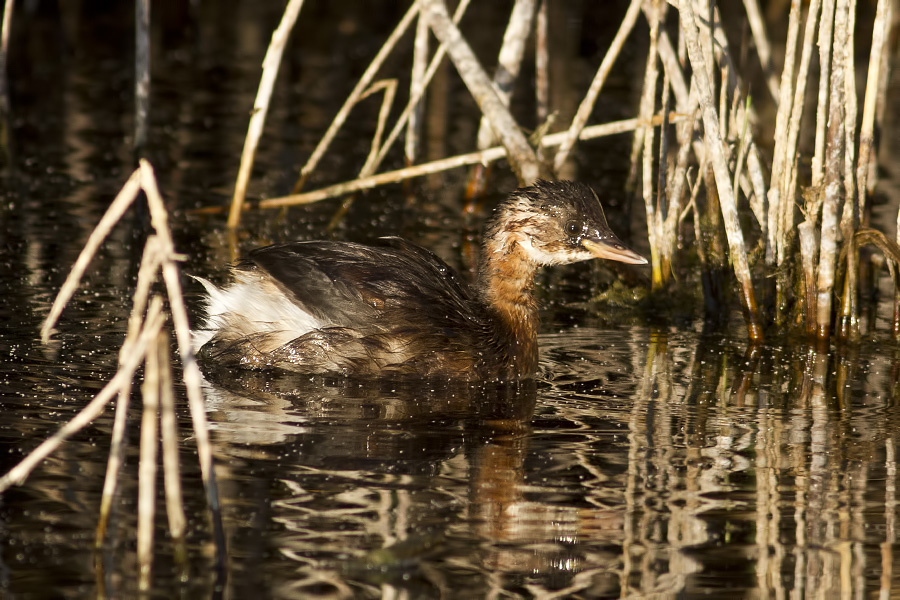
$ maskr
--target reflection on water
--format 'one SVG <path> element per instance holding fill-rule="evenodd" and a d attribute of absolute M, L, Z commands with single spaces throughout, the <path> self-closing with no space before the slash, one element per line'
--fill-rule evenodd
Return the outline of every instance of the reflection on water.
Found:
<path fill-rule="evenodd" d="M 232 547 L 240 552 L 229 585 L 239 596 L 262 585 L 278 598 L 309 593 L 358 597 L 636 596 L 714 593 L 823 597 L 888 592 L 899 582 L 892 569 L 895 534 L 894 360 L 861 351 L 849 357 L 823 355 L 803 349 L 765 348 L 746 356 L 726 339 L 680 333 L 673 348 L 668 335 L 637 328 L 629 330 L 578 330 L 543 336 L 544 364 L 553 376 L 533 389 L 451 389 L 332 384 L 251 377 L 208 388 Z"/>

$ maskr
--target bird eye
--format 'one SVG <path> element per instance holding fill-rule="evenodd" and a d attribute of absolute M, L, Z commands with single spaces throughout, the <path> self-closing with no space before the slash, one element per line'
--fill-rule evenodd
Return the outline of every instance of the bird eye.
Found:
<path fill-rule="evenodd" d="M 572 220 L 566 223 L 565 229 L 568 234 L 572 236 L 576 236 L 584 232 L 584 224 L 580 222 Z"/>

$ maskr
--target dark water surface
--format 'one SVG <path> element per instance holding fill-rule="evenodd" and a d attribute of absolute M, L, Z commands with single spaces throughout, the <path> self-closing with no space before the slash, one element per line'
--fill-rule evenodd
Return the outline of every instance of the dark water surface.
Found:
<path fill-rule="evenodd" d="M 507 389 L 315 380 L 255 373 L 211 376 L 205 387 L 228 547 L 226 574 L 219 579 L 187 411 L 180 408 L 185 497 L 189 519 L 187 574 L 174 565 L 160 496 L 152 598 L 303 598 L 718 597 L 892 597 L 900 594 L 900 568 L 892 568 L 896 546 L 896 439 L 900 353 L 886 334 L 887 308 L 867 316 L 861 345 L 822 351 L 778 341 L 749 353 L 742 333 L 709 333 L 688 306 L 683 317 L 650 324 L 637 311 L 587 303 L 615 279 L 602 265 L 578 265 L 542 275 L 542 372 L 537 382 Z M 63 317 L 53 346 L 41 346 L 37 330 L 90 231 L 131 171 L 132 56 L 130 3 L 84 2 L 83 6 L 28 2 L 15 23 L 10 61 L 13 109 L 0 183 L 0 466 L 3 473 L 86 404 L 114 373 L 147 224 L 142 212 L 131 213 L 105 244 Z M 278 21 L 282 3 L 238 3 L 228 11 L 200 1 L 180 8 L 154 3 L 153 99 L 149 154 L 170 207 L 178 249 L 187 255 L 185 271 L 223 281 L 222 266 L 244 250 L 267 242 L 324 237 L 337 202 L 271 213 L 252 212 L 235 245 L 223 233 L 224 214 L 202 214 L 195 209 L 228 204 L 267 40 Z M 137 417 L 131 419 L 128 456 L 107 551 L 91 551 L 113 418 L 110 411 L 45 461 L 24 484 L 0 495 L 0 598 L 136 597 Z M 368 2 L 330 3 L 308 1 L 285 60 L 250 190 L 253 198 L 284 194 L 333 115 L 400 13 L 372 11 Z M 480 220 L 460 218 L 463 172 L 361 195 L 334 234 L 340 240 L 398 233 L 422 243 L 463 269 Z M 554 90 L 561 110 L 572 109 L 618 24 L 622 8 L 559 8 L 553 42 L 568 61 Z M 631 218 L 623 190 L 630 139 L 621 137 L 582 148 L 577 174 L 604 197 L 613 228 L 643 245 L 642 208 Z M 478 120 L 458 81 L 449 76 L 432 101 L 426 155 L 469 151 Z M 378 102 L 360 105 L 308 188 L 350 176 L 365 160 Z M 631 49 L 609 82 L 595 121 L 632 116 L 644 58 Z M 495 53 L 506 5 L 477 3 L 472 22 L 484 22 L 484 57 Z M 638 288 L 646 283 L 645 271 L 631 267 L 621 273 Z M 512 179 L 497 168 L 496 188 L 509 189 Z M 889 178 L 881 183 L 888 198 L 898 187 Z M 184 280 L 193 307 L 200 291 Z"/>

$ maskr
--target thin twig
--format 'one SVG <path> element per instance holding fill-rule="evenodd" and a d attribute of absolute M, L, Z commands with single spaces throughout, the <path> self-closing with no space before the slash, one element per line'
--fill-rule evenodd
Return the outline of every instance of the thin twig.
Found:
<path fill-rule="evenodd" d="M 874 127 L 880 82 L 882 78 L 881 69 L 883 62 L 883 53 L 887 52 L 886 42 L 890 26 L 890 15 L 893 3 L 888 0 L 878 0 L 872 38 L 872 46 L 870 52 L 862 119 L 859 138 L 859 154 L 856 171 L 857 189 L 861 199 L 868 192 L 867 181 L 870 157 L 873 151 L 874 139 Z M 861 206 L 860 215 L 863 211 Z"/>
<path fill-rule="evenodd" d="M 112 504 L 117 487 L 120 470 L 124 460 L 125 436 L 128 409 L 130 402 L 131 384 L 129 381 L 119 392 L 107 466 L 101 500 L 100 512 L 95 540 L 95 548 L 101 548 L 105 540 Z M 145 245 L 133 297 L 133 305 L 129 318 L 127 332 L 119 353 L 119 363 L 120 369 L 125 358 L 131 354 L 136 339 L 139 335 L 151 288 L 161 261 L 164 257 L 160 250 L 157 236 L 150 235 Z"/>
<path fill-rule="evenodd" d="M 613 40 L 591 83 L 587 93 L 578 108 L 564 140 L 560 145 L 554 160 L 554 171 L 559 172 L 576 142 L 580 137 L 580 132 L 585 126 L 604 83 L 616 59 L 635 24 L 641 8 L 642 0 L 632 0 Z"/>
<path fill-rule="evenodd" d="M 775 74 L 771 59 L 771 50 L 768 39 L 763 18 L 760 11 L 758 0 L 744 0 L 744 7 L 756 47 L 761 66 L 765 77 L 768 89 L 774 101 L 777 103 L 779 99 L 779 89 L 778 80 Z"/>
<path fill-rule="evenodd" d="M 64 308 L 75 292 L 86 269 L 100 245 L 134 200 L 140 190 L 140 172 L 135 171 L 117 195 L 89 237 L 59 292 L 41 329 L 41 339 L 44 344 L 48 343 L 53 328 L 56 324 Z"/>
<path fill-rule="evenodd" d="M 508 107 L 514 83 L 518 76 L 527 41 L 531 31 L 536 8 L 536 0 L 516 0 L 511 13 L 503 39 L 498 58 L 498 65 L 492 80 L 499 99 Z M 477 149 L 482 150 L 491 146 L 497 139 L 486 116 L 482 116 L 477 137 Z"/>
<path fill-rule="evenodd" d="M 266 199 L 259 202 L 259 208 L 272 208 L 308 204 L 358 191 L 444 171 L 463 166 L 475 164 L 486 164 L 506 157 L 506 150 L 502 147 L 495 147 L 483 151 L 464 154 L 426 163 L 337 184 L 305 193 Z M 582 130 L 581 140 L 588 140 L 632 131 L 641 125 L 641 120 L 634 118 L 587 127 Z M 550 147 L 557 145 L 565 138 L 566 131 L 544 137 L 543 144 Z M 670 122 L 680 122 L 685 118 L 678 114 L 671 114 Z M 661 122 L 661 117 L 655 116 L 651 122 L 657 127 Z M 203 209 L 209 213 L 221 209 L 213 208 Z"/>
<path fill-rule="evenodd" d="M 414 18 L 419 12 L 420 6 L 419 2 L 415 2 L 402 18 L 366 69 L 338 112 L 326 132 L 301 170 L 300 175 L 293 189 L 294 193 L 299 192 L 308 177 L 316 167 L 319 161 L 346 120 L 350 112 L 372 81 L 386 59 L 397 43 L 410 26 Z"/>
<path fill-rule="evenodd" d="M 172 259 L 163 264 L 162 274 L 166 288 L 182 366 L 182 377 L 185 384 L 188 401 L 198 452 L 198 456 L 212 521 L 220 569 L 224 567 L 225 544 L 211 446 L 201 385 L 202 377 L 192 347 L 192 338 L 177 265 Z M 176 257 L 174 244 L 168 227 L 165 207 L 157 187 L 152 167 L 146 160 L 140 160 L 141 184 L 146 193 L 152 224 L 167 255 L 171 257 Z"/>
<path fill-rule="evenodd" d="M 426 69 L 428 64 L 429 40 L 429 30 L 427 22 L 420 12 L 417 22 L 414 45 L 413 61 L 410 82 L 410 98 L 421 98 L 427 85 L 425 78 Z M 411 104 L 412 108 L 407 123 L 404 150 L 407 166 L 414 163 L 419 151 L 419 142 L 421 130 L 421 118 L 424 104 L 418 100 Z"/>
<path fill-rule="evenodd" d="M 240 165 L 227 225 L 231 229 L 237 227 L 240 221 L 240 216 L 246 193 L 259 140 L 262 134 L 268 108 L 284 49 L 303 4 L 303 0 L 290 0 L 286 8 L 279 26 L 274 32 L 263 63 L 263 70 L 241 157 Z"/>

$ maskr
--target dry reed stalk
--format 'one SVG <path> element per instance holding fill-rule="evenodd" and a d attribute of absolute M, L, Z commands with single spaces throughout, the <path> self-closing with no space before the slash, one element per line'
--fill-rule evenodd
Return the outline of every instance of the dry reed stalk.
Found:
<path fill-rule="evenodd" d="M 350 193 L 444 171 L 454 168 L 475 164 L 486 164 L 506 157 L 506 149 L 502 147 L 495 147 L 483 151 L 468 153 L 383 173 L 330 186 L 305 193 L 266 199 L 259 202 L 258 207 L 266 209 L 297 205 L 309 204 Z M 634 118 L 586 127 L 582 132 L 580 139 L 584 141 L 632 131 L 643 125 L 639 119 Z M 548 147 L 560 144 L 568 132 L 561 132 L 543 137 L 543 144 Z M 670 114 L 670 121 L 676 123 L 685 119 L 682 115 Z M 653 125 L 659 125 L 662 119 L 656 115 L 652 120 Z M 216 212 L 220 207 L 209 207 L 205 212 Z"/>
<path fill-rule="evenodd" d="M 659 255 L 660 269 L 663 281 L 667 282 L 671 279 L 672 269 L 672 254 L 667 246 L 668 238 L 668 233 L 665 228 L 670 214 L 677 214 L 680 209 L 676 200 L 671 206 L 668 195 L 669 153 L 669 123 L 666 117 L 669 113 L 671 95 L 668 75 L 664 75 L 663 79 L 662 108 L 663 122 L 660 128 L 660 140 L 657 185 L 657 204 L 656 208 L 658 227 L 657 244 L 659 248 Z M 674 187 L 679 194 L 682 188 L 680 184 Z"/>
<path fill-rule="evenodd" d="M 859 253 L 854 249 L 852 241 L 859 226 L 860 216 L 865 209 L 866 194 L 862 190 L 858 199 L 855 188 L 856 148 L 856 124 L 858 113 L 854 51 L 844 51 L 844 128 L 845 134 L 843 183 L 844 187 L 844 200 L 840 225 L 843 239 L 849 248 L 840 305 L 838 322 L 836 327 L 838 336 L 842 339 L 858 339 L 859 333 L 858 289 L 859 271 Z M 854 48 L 856 0 L 851 0 L 847 8 L 847 18 L 845 48 Z"/>
<path fill-rule="evenodd" d="M 138 577 L 138 589 L 144 592 L 150 590 L 152 569 L 157 465 L 157 456 L 159 440 L 158 431 L 158 411 L 160 387 L 159 343 L 161 332 L 150 343 L 144 361 L 144 380 L 141 387 L 143 403 L 142 417 L 140 427 L 140 455 L 138 471 L 137 551 Z"/>
<path fill-rule="evenodd" d="M 838 213 L 843 189 L 841 180 L 844 166 L 844 105 L 843 101 L 844 87 L 844 64 L 843 53 L 847 49 L 840 44 L 846 43 L 847 5 L 846 0 L 838 0 L 835 16 L 834 31 L 835 41 L 831 73 L 828 128 L 828 138 L 826 147 L 824 200 L 822 208 L 822 216 L 817 280 L 816 323 L 818 339 L 824 340 L 829 337 L 831 330 L 831 315 L 837 247 Z"/>
<path fill-rule="evenodd" d="M 731 192 L 730 184 L 731 180 L 723 140 L 719 129 L 717 115 L 713 104 L 711 83 L 707 77 L 706 60 L 702 53 L 696 18 L 690 2 L 682 2 L 679 6 L 683 14 L 680 20 L 689 56 L 693 69 L 704 126 L 704 132 L 715 179 L 715 186 L 718 193 L 732 261 L 735 275 L 741 288 L 741 302 L 747 325 L 748 335 L 751 341 L 758 342 L 762 340 L 762 331 L 742 233 L 737 214 L 736 200 Z"/>
<path fill-rule="evenodd" d="M 722 133 L 723 140 L 731 139 L 729 114 L 728 87 L 723 82 L 727 81 L 729 71 L 727 67 L 722 67 L 720 79 L 724 84 L 720 86 L 719 109 L 718 108 L 719 122 L 719 126 Z M 707 54 L 707 59 L 713 62 L 714 53 Z M 726 149 L 730 151 L 730 147 L 726 144 Z"/>
<path fill-rule="evenodd" d="M 784 178 L 784 171 L 790 157 L 786 153 L 788 133 L 788 125 L 791 112 L 791 103 L 799 28 L 801 0 L 791 0 L 784 64 L 782 72 L 775 128 L 775 142 L 768 194 L 769 206 L 768 221 L 769 245 L 773 252 L 776 265 L 781 266 L 786 258 L 787 242 L 783 224 L 783 213 L 793 209 L 793 198 L 782 198 L 782 189 L 780 183 Z M 788 282 L 782 276 L 777 279 L 779 297 L 776 303 L 776 322 L 781 323 L 783 316 L 784 296 Z"/>
<path fill-rule="evenodd" d="M 749 126 L 749 110 L 742 111 L 743 120 L 741 124 L 741 132 L 738 139 L 739 141 L 738 155 L 735 161 L 734 174 L 734 178 L 732 186 L 732 194 L 737 198 L 741 185 L 741 176 L 747 156 L 750 144 L 749 137 L 750 137 Z M 732 114 L 735 115 L 739 112 L 733 109 Z M 749 97 L 746 102 L 749 104 Z M 738 101 L 737 96 L 734 101 Z"/>
<path fill-rule="evenodd" d="M 886 49 L 881 56 L 880 76 L 876 103 L 875 118 L 877 130 L 884 130 L 885 115 L 888 104 L 887 99 L 890 78 L 893 53 L 892 49 Z M 878 179 L 878 169 L 877 152 L 872 152 L 870 156 L 868 172 L 866 179 L 866 195 L 872 196 Z M 888 1 L 884 27 L 887 32 L 885 36 L 888 40 L 893 40 L 896 34 L 897 27 L 900 23 L 900 19 L 895 19 L 893 12 L 893 3 Z"/>
<path fill-rule="evenodd" d="M 531 32 L 536 8 L 536 0 L 516 0 L 513 7 L 502 42 L 498 57 L 498 65 L 492 80 L 498 97 L 504 105 L 508 106 L 515 81 L 518 77 L 527 42 Z M 491 146 L 497 139 L 487 117 L 482 116 L 477 137 L 477 149 L 482 150 Z"/>
<path fill-rule="evenodd" d="M 784 162 L 781 181 L 770 180 L 771 187 L 780 186 L 780 198 L 792 205 L 796 192 L 794 185 L 798 165 L 797 156 L 797 150 L 800 130 L 806 98 L 806 88 L 814 38 L 817 28 L 820 0 L 810 0 L 802 43 L 800 62 L 795 79 L 794 95 L 793 102 L 791 106 L 787 140 L 783 151 L 786 158 Z M 786 231 L 793 228 L 793 210 L 782 212 L 782 218 L 788 220 L 781 222 Z"/>
<path fill-rule="evenodd" d="M 95 548 L 101 548 L 105 540 L 112 504 L 117 487 L 120 470 L 124 461 L 125 431 L 130 400 L 131 386 L 130 382 L 119 391 L 108 462 L 101 499 L 99 516 L 95 539 Z M 142 325 L 151 287 L 163 256 L 159 248 L 158 239 L 155 235 L 150 235 L 145 245 L 138 273 L 126 335 L 119 353 L 119 367 L 121 369 L 124 357 L 129 355 Z"/>
<path fill-rule="evenodd" d="M 420 5 L 417 1 L 410 8 L 397 25 L 364 72 L 338 112 L 328 129 L 301 170 L 299 179 L 294 186 L 294 193 L 298 192 L 303 186 L 307 177 L 315 168 L 329 146 L 334 137 L 342 126 L 353 107 L 359 100 L 388 56 L 393 50 L 399 40 L 406 32 L 420 9 Z"/>
<path fill-rule="evenodd" d="M 413 60 L 410 79 L 410 98 L 421 98 L 426 88 L 425 75 L 428 63 L 429 43 L 429 31 L 427 22 L 420 12 L 417 21 L 413 51 Z M 414 163 L 419 152 L 421 129 L 421 121 L 423 106 L 422 101 L 416 101 L 413 105 L 407 122 L 404 149 L 406 164 L 410 165 Z"/>
<path fill-rule="evenodd" d="M 360 171 L 359 176 L 364 177 L 372 174 L 376 167 L 376 162 L 380 146 L 381 140 L 394 98 L 396 93 L 397 83 L 396 79 L 380 80 L 374 84 L 359 98 L 362 100 L 375 93 L 382 90 L 384 91 L 381 107 L 380 108 L 375 132 L 371 143 L 370 152 L 363 166 Z"/>
<path fill-rule="evenodd" d="M 694 26 L 701 30 L 706 29 L 706 35 L 700 35 L 699 40 L 703 55 L 707 57 L 705 63 L 707 79 L 709 83 L 710 98 L 714 98 L 715 94 L 715 67 L 716 63 L 713 57 L 715 56 L 715 31 L 716 27 L 715 20 L 715 0 L 693 0 L 693 9 L 696 14 L 702 14 L 702 11 L 705 7 L 706 13 L 701 19 L 693 19 Z M 721 138 L 726 139 L 724 133 Z"/>
<path fill-rule="evenodd" d="M 213 458 L 201 385 L 202 377 L 192 347 L 191 333 L 177 266 L 172 258 L 178 256 L 168 226 L 166 209 L 158 190 L 152 167 L 146 160 L 140 160 L 141 183 L 146 195 L 151 217 L 151 223 L 160 239 L 163 250 L 170 259 L 162 264 L 162 274 L 166 288 L 182 366 L 182 377 L 185 384 L 203 482 L 205 487 L 212 523 L 220 569 L 224 567 L 225 542 L 213 463 Z"/>
<path fill-rule="evenodd" d="M 436 38 L 447 47 L 447 52 L 466 86 L 478 105 L 483 115 L 488 118 L 495 133 L 507 151 L 508 159 L 521 184 L 529 184 L 540 176 L 540 166 L 534 152 L 520 128 L 496 93 L 492 84 L 465 39 L 450 18 L 443 0 L 422 0 L 426 16 Z"/>
<path fill-rule="evenodd" d="M 541 0 L 537 11 L 535 27 L 535 87 L 536 109 L 536 121 L 540 124 L 546 122 L 549 116 L 549 52 L 548 31 L 549 25 L 548 14 L 549 0 Z"/>
<path fill-rule="evenodd" d="M 845 135 L 844 178 L 845 198 L 850 199 L 854 205 L 851 211 L 844 210 L 842 221 L 851 218 L 858 220 L 859 215 L 864 211 L 866 197 L 864 193 L 858 197 L 855 190 L 856 146 L 856 129 L 858 114 L 858 99 L 856 81 L 855 51 L 844 52 L 845 60 L 844 72 L 845 116 Z M 847 10 L 847 34 L 846 43 L 848 48 L 855 48 L 856 0 L 850 0 Z"/>
<path fill-rule="evenodd" d="M 572 149 L 580 137 L 580 132 L 585 126 L 604 83 L 627 38 L 635 25 L 643 0 L 632 0 L 620 24 L 619 28 L 592 81 L 586 94 L 578 108 L 564 139 L 560 144 L 554 159 L 553 172 L 560 172 Z"/>
<path fill-rule="evenodd" d="M 166 331 L 160 333 L 158 346 L 160 371 L 160 430 L 162 442 L 165 494 L 170 536 L 177 545 L 184 540 L 186 520 L 182 498 L 180 464 L 178 455 L 179 443 L 169 350 L 169 337 Z"/>
<path fill-rule="evenodd" d="M 10 109 L 9 89 L 7 64 L 8 62 L 8 49 L 12 18 L 15 2 L 14 0 L 7 0 L 4 6 L 2 20 L 2 27 L 0 27 L 0 116 L 8 116 Z"/>
<path fill-rule="evenodd" d="M 803 302 L 805 317 L 805 329 L 807 335 L 812 336 L 816 334 L 816 314 L 812 307 L 816 305 L 816 262 L 818 253 L 815 220 L 808 218 L 798 225 L 798 234 L 800 249 L 800 254 L 804 285 L 804 295 Z"/>
<path fill-rule="evenodd" d="M 819 85 L 817 103 L 815 140 L 811 168 L 812 173 L 811 182 L 813 188 L 817 188 L 822 185 L 824 177 L 825 145 L 828 108 L 828 94 L 830 86 L 831 52 L 832 48 L 834 17 L 836 0 L 824 0 L 819 30 Z M 819 213 L 817 207 L 813 214 Z"/>
<path fill-rule="evenodd" d="M 492 79 L 495 91 L 504 106 L 508 107 L 515 82 L 518 76 L 528 40 L 532 29 L 536 8 L 536 0 L 516 0 L 509 19 L 498 56 L 497 66 Z M 487 174 L 484 165 L 476 165 L 470 172 L 467 187 L 467 198 L 471 199 L 482 195 L 487 184 Z M 477 150 L 484 150 L 496 142 L 496 136 L 487 117 L 482 115 L 477 135 Z"/>
<path fill-rule="evenodd" d="M 655 128 L 649 123 L 655 108 L 658 73 L 657 41 L 662 7 L 659 0 L 651 0 L 651 13 L 648 17 L 650 28 L 650 45 L 647 56 L 639 116 L 644 126 L 636 130 L 635 140 L 632 151 L 633 165 L 636 158 L 633 154 L 642 147 L 642 196 L 646 212 L 648 235 L 651 258 L 651 289 L 656 290 L 661 289 L 664 283 L 661 265 L 659 241 L 662 236 L 661 230 L 662 218 L 654 204 L 653 185 L 653 170 L 654 138 Z M 664 94 L 669 91 L 664 89 Z"/>
<path fill-rule="evenodd" d="M 757 0 L 743 0 L 746 15 L 749 24 L 768 89 L 773 99 L 777 104 L 779 97 L 779 85 L 771 59 L 771 51 L 765 26 Z"/>
<path fill-rule="evenodd" d="M 240 216 L 247 190 L 257 147 L 263 131 L 266 115 L 285 46 L 303 4 L 303 0 L 290 0 L 286 8 L 281 21 L 274 33 L 263 62 L 262 74 L 242 152 L 240 165 L 227 224 L 230 229 L 236 228 L 240 222 Z"/>
<path fill-rule="evenodd" d="M 105 541 L 112 509 L 112 504 L 118 485 L 118 477 L 124 460 L 125 450 L 125 430 L 127 423 L 132 386 L 130 381 L 119 390 L 112 434 L 106 474 L 103 487 L 97 527 L 95 531 L 95 549 L 101 549 Z M 117 367 L 121 369 L 121 361 Z M 126 336 L 126 342 L 130 341 Z"/>
<path fill-rule="evenodd" d="M 892 8 L 893 2 L 888 0 L 878 0 L 872 38 L 872 44 L 868 67 L 862 118 L 859 137 L 859 154 L 856 170 L 857 190 L 861 200 L 868 192 L 867 180 L 874 143 L 874 128 L 879 92 L 884 75 L 883 71 L 884 57 L 889 54 L 886 42 L 889 34 Z M 862 204 L 859 213 L 864 214 Z"/>
<path fill-rule="evenodd" d="M 692 113 L 696 106 L 696 99 L 684 78 L 682 61 L 672 46 L 666 31 L 662 30 L 658 33 L 657 48 L 665 73 L 669 77 L 673 95 L 676 101 L 676 111 L 686 114 Z M 644 14 L 649 17 L 648 10 L 644 7 Z"/>
<path fill-rule="evenodd" d="M 365 177 L 370 175 L 376 170 L 378 154 L 385 125 L 392 106 L 396 91 L 397 83 L 395 79 L 377 81 L 360 97 L 360 101 L 383 89 L 384 93 L 378 117 L 375 131 L 370 146 L 370 151 L 364 164 L 357 177 Z M 341 205 L 329 222 L 327 229 L 331 232 L 345 216 L 353 202 L 353 197 L 349 196 Z"/>
<path fill-rule="evenodd" d="M 671 182 L 671 188 L 667 195 L 669 204 L 663 228 L 663 239 L 660 245 L 660 251 L 663 274 L 668 277 L 671 271 L 671 265 L 678 239 L 678 232 L 680 224 L 683 219 L 681 215 L 682 211 L 684 192 L 684 185 L 687 181 L 688 160 L 690 156 L 691 141 L 696 125 L 696 111 L 681 125 L 679 134 L 680 144 L 676 160 L 674 172 Z"/>
<path fill-rule="evenodd" d="M 767 240 L 768 232 L 768 213 L 769 209 L 767 199 L 767 188 L 757 146 L 751 138 L 747 158 L 747 171 L 751 186 L 753 190 L 753 195 L 750 199 L 751 208 L 756 216 L 761 229 L 761 237 L 763 241 Z"/>
<path fill-rule="evenodd" d="M 41 329 L 41 339 L 44 344 L 48 343 L 53 329 L 64 308 L 76 290 L 87 267 L 100 245 L 134 200 L 140 190 L 140 174 L 136 171 L 131 176 L 117 195 L 89 237 L 59 292 Z"/>
<path fill-rule="evenodd" d="M 407 104 L 381 148 L 375 161 L 375 170 L 381 164 L 415 109 L 419 104 L 427 88 L 440 65 L 446 53 L 446 47 L 441 43 L 428 65 L 421 84 L 421 89 L 418 93 L 411 96 Z M 454 24 L 458 24 L 469 5 L 470 0 L 460 0 L 452 19 Z M 295 186 L 294 194 L 298 191 Z"/>
<path fill-rule="evenodd" d="M 146 145 L 147 138 L 150 97 L 150 0 L 135 0 L 135 37 L 136 41 L 135 58 L 135 134 L 133 145 L 136 153 L 141 153 Z"/>

